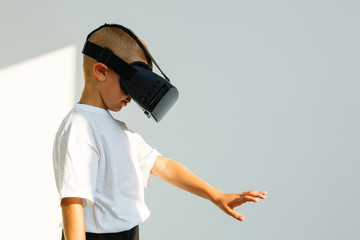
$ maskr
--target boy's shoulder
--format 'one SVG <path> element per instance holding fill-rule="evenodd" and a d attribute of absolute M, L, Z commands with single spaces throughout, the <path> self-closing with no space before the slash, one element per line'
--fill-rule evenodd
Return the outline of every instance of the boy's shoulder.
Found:
<path fill-rule="evenodd" d="M 86 113 L 79 111 L 78 111 L 75 106 L 65 117 L 62 122 L 57 132 L 57 136 L 62 138 L 73 137 L 79 138 L 80 137 L 90 130 L 90 120 Z"/>
<path fill-rule="evenodd" d="M 60 136 L 67 137 L 71 136 L 73 137 L 80 138 L 84 135 L 88 135 L 93 132 L 96 121 L 100 121 L 105 118 L 108 118 L 109 113 L 106 110 L 97 108 L 87 105 L 80 104 L 76 104 L 65 117 L 62 122 L 57 133 Z"/>

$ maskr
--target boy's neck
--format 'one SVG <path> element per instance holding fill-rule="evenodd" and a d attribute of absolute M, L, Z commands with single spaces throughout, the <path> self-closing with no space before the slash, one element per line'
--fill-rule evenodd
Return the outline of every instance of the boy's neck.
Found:
<path fill-rule="evenodd" d="M 91 91 L 88 89 L 84 88 L 84 89 L 80 98 L 79 103 L 88 105 L 105 109 L 106 110 L 108 110 L 103 101 L 100 94 L 96 91 Z"/>

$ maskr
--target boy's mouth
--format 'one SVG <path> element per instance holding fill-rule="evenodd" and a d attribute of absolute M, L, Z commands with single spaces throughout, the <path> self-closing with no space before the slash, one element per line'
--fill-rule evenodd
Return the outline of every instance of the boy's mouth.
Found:
<path fill-rule="evenodd" d="M 125 105 L 126 107 L 127 105 L 127 104 L 131 102 L 131 100 L 124 100 L 122 101 Z"/>

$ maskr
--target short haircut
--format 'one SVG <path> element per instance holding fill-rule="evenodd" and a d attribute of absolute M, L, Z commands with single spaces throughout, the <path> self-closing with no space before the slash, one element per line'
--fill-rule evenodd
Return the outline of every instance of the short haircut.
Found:
<path fill-rule="evenodd" d="M 141 60 L 145 62 L 150 66 L 152 66 L 151 60 L 146 56 L 144 52 L 135 40 L 126 33 L 120 29 L 115 27 L 104 27 L 93 33 L 88 40 L 89 41 L 98 45 L 104 47 L 108 48 L 112 50 L 114 54 L 118 56 L 128 63 Z M 90 57 L 83 54 L 83 67 L 85 80 L 90 79 L 92 76 L 93 72 L 92 68 L 94 63 L 96 63 L 96 60 Z M 145 47 L 147 46 L 143 43 Z"/>

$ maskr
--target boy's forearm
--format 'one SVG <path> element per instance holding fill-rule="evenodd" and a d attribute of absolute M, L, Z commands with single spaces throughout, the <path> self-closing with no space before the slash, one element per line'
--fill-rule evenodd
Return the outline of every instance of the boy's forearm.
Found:
<path fill-rule="evenodd" d="M 64 198 L 61 203 L 62 211 L 63 224 L 64 230 L 65 240 L 84 240 L 86 239 L 85 235 L 85 231 L 84 216 L 83 207 L 81 202 L 81 198 Z"/>
<path fill-rule="evenodd" d="M 162 156 L 158 156 L 151 172 L 152 174 L 169 183 L 184 190 L 216 203 L 218 196 L 223 192 L 213 187 L 195 175 L 191 171 L 181 164 L 175 161 L 166 158 Z"/>

